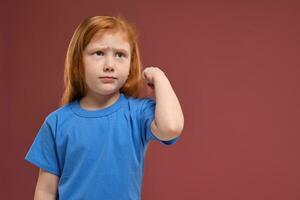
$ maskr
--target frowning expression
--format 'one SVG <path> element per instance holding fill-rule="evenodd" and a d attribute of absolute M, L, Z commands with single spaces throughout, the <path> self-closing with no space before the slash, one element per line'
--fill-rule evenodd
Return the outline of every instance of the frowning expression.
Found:
<path fill-rule="evenodd" d="M 96 34 L 94 36 L 86 47 L 83 52 L 83 62 L 86 82 L 88 90 L 87 94 L 91 93 L 95 93 L 101 95 L 109 95 L 114 93 L 119 92 L 120 88 L 123 86 L 127 79 L 130 71 L 131 51 L 130 45 L 124 33 L 119 31 L 117 32 L 106 32 L 102 35 Z"/>

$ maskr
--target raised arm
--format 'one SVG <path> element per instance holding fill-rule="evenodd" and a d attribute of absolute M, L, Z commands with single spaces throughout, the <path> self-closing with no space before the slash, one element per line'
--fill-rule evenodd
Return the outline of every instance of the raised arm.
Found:
<path fill-rule="evenodd" d="M 166 76 L 163 71 L 156 67 L 147 67 L 143 73 L 143 77 L 148 84 L 154 89 L 155 93 L 156 102 L 155 115 L 155 120 L 152 121 L 151 128 L 152 132 L 160 139 L 165 140 L 170 140 L 179 136 L 183 130 L 184 124 L 184 118 L 182 110 L 178 99 L 172 87 L 170 82 Z"/>

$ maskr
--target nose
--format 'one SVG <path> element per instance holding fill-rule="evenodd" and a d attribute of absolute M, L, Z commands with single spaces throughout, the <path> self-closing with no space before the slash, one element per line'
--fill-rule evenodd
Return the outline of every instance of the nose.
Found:
<path fill-rule="evenodd" d="M 115 65 L 113 60 L 112 56 L 107 56 L 104 64 L 104 69 L 103 67 L 104 71 L 114 71 L 115 66 L 113 65 Z"/>

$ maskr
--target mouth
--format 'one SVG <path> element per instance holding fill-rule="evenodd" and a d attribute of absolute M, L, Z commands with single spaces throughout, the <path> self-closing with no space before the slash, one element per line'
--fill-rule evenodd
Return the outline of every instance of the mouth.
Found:
<path fill-rule="evenodd" d="M 99 77 L 100 80 L 104 83 L 114 83 L 115 82 L 117 78 L 115 77 L 106 76 L 104 77 Z"/>
<path fill-rule="evenodd" d="M 110 76 L 103 76 L 98 78 L 103 79 L 109 79 L 107 80 L 112 79 L 118 79 L 116 77 Z"/>

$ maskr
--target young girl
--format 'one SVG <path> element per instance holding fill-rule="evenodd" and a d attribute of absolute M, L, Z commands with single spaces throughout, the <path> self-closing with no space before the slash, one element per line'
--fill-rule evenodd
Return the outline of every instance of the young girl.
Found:
<path fill-rule="evenodd" d="M 162 70 L 156 67 L 148 67 L 142 71 L 141 67 L 136 33 L 131 25 L 120 17 L 102 16 L 96 16 L 85 19 L 76 29 L 68 48 L 65 65 L 65 89 L 62 100 L 62 106 L 48 115 L 45 119 L 38 133 L 25 158 L 29 162 L 37 166 L 40 170 L 35 192 L 35 199 L 86 200 L 102 199 L 109 200 L 140 200 L 142 181 L 144 170 L 144 160 L 148 143 L 153 139 L 167 145 L 174 144 L 178 139 L 182 131 L 184 122 L 183 114 L 178 100 L 169 81 Z M 155 91 L 155 100 L 148 98 L 139 98 L 139 89 L 144 80 Z"/>

